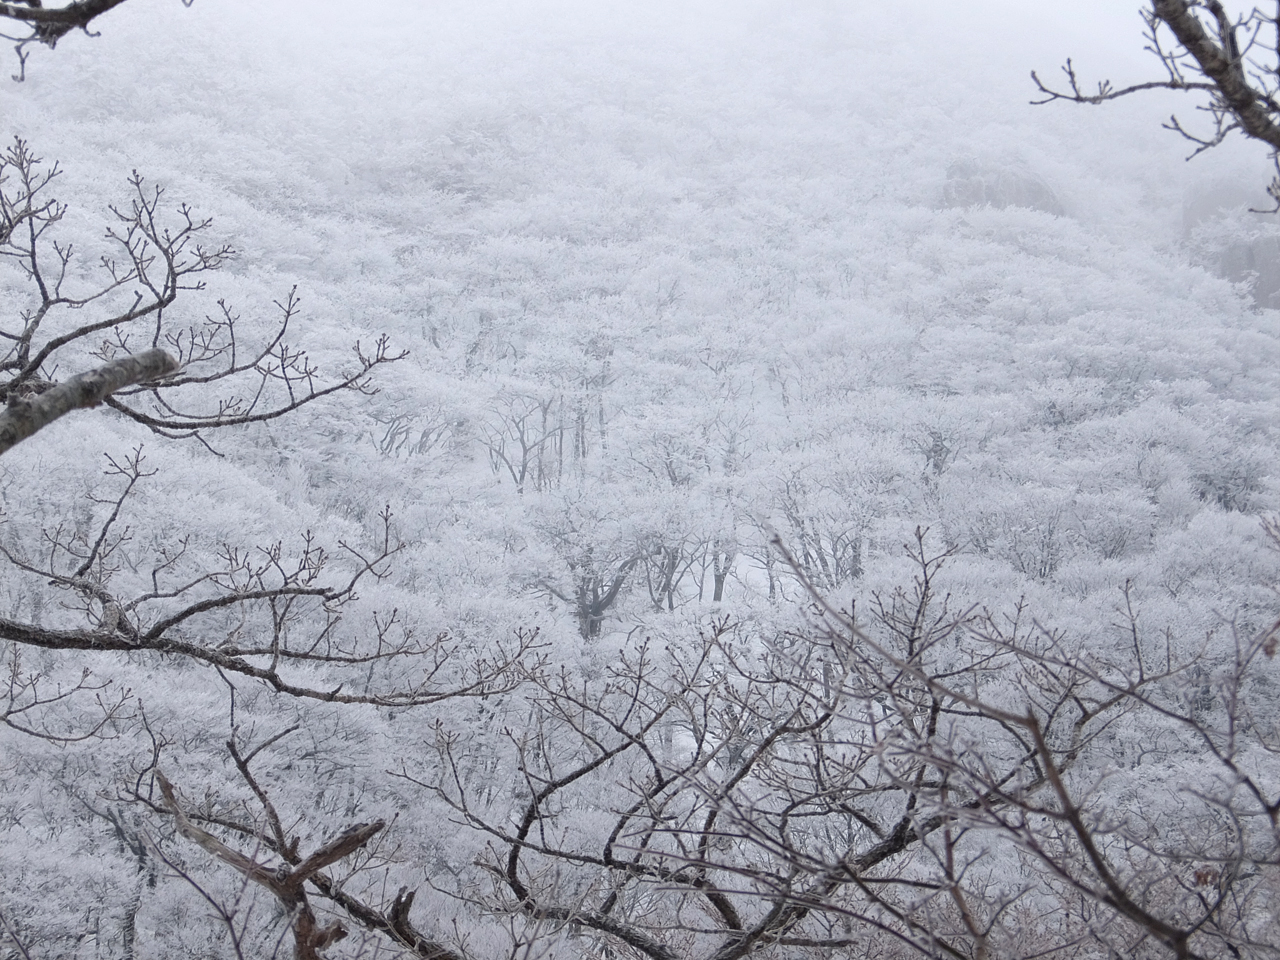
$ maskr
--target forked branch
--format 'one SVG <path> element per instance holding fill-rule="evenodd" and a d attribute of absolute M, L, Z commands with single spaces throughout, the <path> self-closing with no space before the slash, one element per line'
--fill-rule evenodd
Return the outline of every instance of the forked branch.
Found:
<path fill-rule="evenodd" d="M 163 350 L 154 349 L 135 356 L 125 356 L 40 391 L 16 389 L 9 392 L 6 405 L 0 412 L 0 455 L 71 411 L 99 406 L 113 394 L 127 387 L 159 380 L 178 371 L 178 361 Z"/>
<path fill-rule="evenodd" d="M 1059 87 L 1043 81 L 1034 70 L 1031 75 L 1040 97 L 1032 103 L 1041 104 L 1059 100 L 1077 103 L 1098 104 L 1152 89 L 1186 91 L 1208 95 L 1207 102 L 1196 107 L 1211 118 L 1208 131 L 1196 133 L 1174 116 L 1164 125 L 1195 145 L 1192 157 L 1221 143 L 1234 130 L 1269 146 L 1275 159 L 1280 148 L 1280 21 L 1255 7 L 1246 15 L 1233 18 L 1218 0 L 1152 0 L 1142 13 L 1146 26 L 1147 50 L 1161 62 L 1166 78 L 1117 88 L 1104 79 L 1093 92 L 1082 87 L 1070 58 L 1063 69 L 1067 86 Z M 1280 164 L 1277 177 L 1268 189 L 1280 211 Z"/>
<path fill-rule="evenodd" d="M 163 795 L 164 804 L 172 815 L 181 834 L 251 881 L 264 887 L 274 895 L 289 916 L 295 943 L 294 960 L 322 960 L 321 951 L 349 934 L 341 923 L 320 924 L 307 898 L 306 883 L 332 864 L 359 851 L 385 828 L 384 821 L 354 825 L 295 864 L 284 863 L 270 868 L 253 857 L 237 851 L 195 823 L 179 803 L 174 788 L 158 769 L 154 775 Z"/>

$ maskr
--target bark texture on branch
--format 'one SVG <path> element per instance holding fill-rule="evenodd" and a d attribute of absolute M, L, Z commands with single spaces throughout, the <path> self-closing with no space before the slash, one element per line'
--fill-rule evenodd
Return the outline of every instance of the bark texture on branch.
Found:
<path fill-rule="evenodd" d="M 86 28 L 92 20 L 126 1 L 124 0 L 79 0 L 62 7 L 50 8 L 12 3 L 0 3 L 0 17 L 61 28 L 61 34 L 77 28 Z"/>
<path fill-rule="evenodd" d="M 1184 0 L 1153 0 L 1153 13 L 1171 29 L 1179 42 L 1194 59 L 1203 73 L 1213 81 L 1224 105 L 1237 120 L 1247 135 L 1280 150 L 1280 125 L 1275 124 L 1268 106 L 1248 82 L 1241 61 L 1234 58 L 1206 32 L 1203 25 L 1192 11 L 1192 5 Z M 1206 4 L 1217 17 L 1221 11 L 1220 4 Z"/>
<path fill-rule="evenodd" d="M 11 392 L 6 407 L 0 411 L 0 455 L 72 410 L 97 406 L 113 393 L 126 387 L 156 380 L 175 373 L 179 367 L 178 361 L 163 350 L 153 349 L 138 355 L 120 358 L 88 372 L 78 375 L 39 394 L 23 396 L 16 391 Z"/>

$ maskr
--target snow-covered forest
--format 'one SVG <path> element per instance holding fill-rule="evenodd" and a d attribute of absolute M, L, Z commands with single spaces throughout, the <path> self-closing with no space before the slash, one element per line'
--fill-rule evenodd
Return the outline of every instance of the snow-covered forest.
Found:
<path fill-rule="evenodd" d="M 1096 106 L 1028 103 L 1068 55 L 1081 73 L 1130 84 L 1157 72 L 1135 11 L 1109 3 L 868 5 L 830 0 L 288 2 L 130 0 L 53 49 L 25 47 L 25 80 L 0 84 L 0 378 L 11 406 L 104 363 L 161 347 L 183 365 L 164 392 L 134 385 L 42 428 L 0 459 L 0 957 L 716 958 L 1280 957 L 1280 692 L 1274 626 L 1280 619 L 1280 218 L 1267 214 L 1268 150 L 1239 136 L 1195 158 L 1164 118 L 1196 119 L 1195 100 L 1165 90 Z"/>

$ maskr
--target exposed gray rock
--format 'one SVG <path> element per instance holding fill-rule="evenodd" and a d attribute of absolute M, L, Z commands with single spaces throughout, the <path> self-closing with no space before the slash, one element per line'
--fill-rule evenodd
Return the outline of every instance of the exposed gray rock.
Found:
<path fill-rule="evenodd" d="M 996 208 L 1023 207 L 1060 216 L 1065 215 L 1065 210 L 1053 191 L 1043 179 L 1026 169 L 1014 164 L 996 164 L 969 159 L 955 162 L 948 167 L 947 178 L 942 190 L 942 202 L 945 207 L 991 206 Z"/>

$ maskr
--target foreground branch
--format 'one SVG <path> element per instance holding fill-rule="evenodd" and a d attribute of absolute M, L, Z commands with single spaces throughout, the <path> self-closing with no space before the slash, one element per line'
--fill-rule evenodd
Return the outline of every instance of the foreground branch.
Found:
<path fill-rule="evenodd" d="M 40 392 L 23 393 L 16 391 L 10 393 L 6 408 L 0 412 L 0 455 L 71 411 L 99 406 L 112 394 L 124 388 L 161 379 L 176 372 L 179 367 L 178 361 L 163 350 L 153 349 L 138 355 L 120 358 Z"/>
<path fill-rule="evenodd" d="M 60 36 L 75 29 L 86 29 L 95 18 L 122 4 L 126 0 L 78 0 L 65 6 L 57 8 L 44 8 L 38 2 L 27 5 L 16 3 L 0 3 L 0 17 L 41 25 Z"/>
<path fill-rule="evenodd" d="M 26 48 L 34 42 L 53 48 L 63 36 L 78 29 L 91 35 L 90 26 L 95 19 L 122 4 L 126 0 L 78 0 L 58 7 L 45 7 L 40 0 L 18 0 L 0 3 L 0 20 L 14 20 L 29 28 L 29 33 L 22 36 L 0 35 L 17 42 L 14 48 L 19 60 L 19 73 L 12 76 L 15 81 L 22 82 L 25 78 L 25 67 L 29 54 Z M 190 6 L 193 0 L 183 0 L 184 5 Z"/>
<path fill-rule="evenodd" d="M 1158 57 L 1166 77 L 1117 89 L 1107 80 L 1099 82 L 1095 93 L 1082 88 L 1070 58 L 1063 69 L 1067 84 L 1063 89 L 1044 83 L 1034 70 L 1031 75 L 1039 93 L 1038 105 L 1060 99 L 1076 103 L 1098 104 L 1147 90 L 1164 89 L 1208 94 L 1207 101 L 1196 107 L 1211 118 L 1207 130 L 1194 133 L 1173 116 L 1164 125 L 1196 145 L 1191 157 L 1220 144 L 1234 130 L 1271 148 L 1274 159 L 1280 152 L 1280 35 L 1276 30 L 1277 19 L 1254 8 L 1249 14 L 1233 19 L 1219 0 L 1153 0 L 1141 11 L 1146 25 L 1147 50 Z M 1268 188 L 1280 208 L 1280 176 Z"/>
<path fill-rule="evenodd" d="M 290 917 L 295 939 L 294 960 L 321 960 L 320 951 L 347 936 L 347 931 L 340 923 L 320 924 L 307 899 L 305 884 L 323 869 L 360 850 L 385 828 L 385 821 L 354 825 L 294 866 L 283 864 L 273 869 L 231 848 L 192 822 L 179 804 L 173 787 L 158 770 L 156 780 L 162 792 L 166 806 L 173 815 L 180 833 L 221 861 L 234 868 L 246 878 L 268 889 L 277 899 Z"/>

